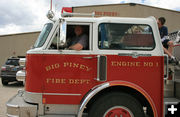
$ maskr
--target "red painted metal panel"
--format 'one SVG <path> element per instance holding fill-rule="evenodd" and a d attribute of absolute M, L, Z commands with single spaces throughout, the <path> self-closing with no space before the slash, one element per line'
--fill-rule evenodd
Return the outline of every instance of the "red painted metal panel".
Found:
<path fill-rule="evenodd" d="M 66 55 L 54 54 L 56 55 L 48 54 L 29 54 L 27 56 L 26 71 L 27 69 L 26 78 L 26 90 L 30 92 L 43 93 L 43 102 L 47 104 L 80 104 L 80 102 L 84 96 L 90 89 L 99 84 L 105 82 L 99 82 L 94 80 L 97 76 L 97 59 L 96 55 Z M 147 97 L 151 98 L 153 104 L 154 104 L 159 116 L 162 115 L 163 109 L 163 64 L 164 62 L 163 57 L 143 57 L 133 58 L 129 56 L 107 55 L 107 82 L 117 81 L 118 84 L 119 81 L 128 82 L 134 84 L 139 87 L 139 92 L 146 92 L 144 95 Z M 91 59 L 86 59 L 82 57 L 95 57 Z"/>
<path fill-rule="evenodd" d="M 55 97 L 59 97 L 63 98 L 58 100 L 54 100 L 53 96 L 47 96 L 43 95 L 43 98 L 47 97 L 45 102 L 59 104 L 63 102 L 64 103 L 69 103 L 69 101 L 64 101 L 68 98 L 73 98 L 72 94 L 80 94 L 79 98 L 78 99 L 73 101 L 72 104 L 79 104 L 83 96 L 92 88 L 99 83 L 95 80 L 93 79 L 97 77 L 97 58 L 95 57 L 91 59 L 85 59 L 82 57 L 87 57 L 87 55 L 45 55 L 41 54 L 43 55 L 27 55 L 27 63 L 26 68 L 27 72 L 26 83 L 26 90 L 30 92 L 45 93 L 53 93 Z M 64 94 L 62 93 L 69 94 L 66 96 L 55 96 L 59 94 Z M 92 57 L 95 55 L 91 55 Z"/>
<path fill-rule="evenodd" d="M 155 109 L 158 113 L 158 116 L 161 117 L 163 114 L 163 76 L 163 67 L 164 61 L 163 57 L 142 57 L 134 58 L 130 57 L 112 56 L 108 56 L 108 73 L 107 77 L 111 79 L 113 81 L 119 80 L 128 82 L 136 85 L 142 89 L 137 89 L 143 94 L 143 92 L 147 92 L 144 95 L 149 95 L 146 97 L 150 97 L 153 102 L 151 102 L 155 105 Z M 133 86 L 131 87 L 133 87 L 136 89 L 135 87 Z"/>

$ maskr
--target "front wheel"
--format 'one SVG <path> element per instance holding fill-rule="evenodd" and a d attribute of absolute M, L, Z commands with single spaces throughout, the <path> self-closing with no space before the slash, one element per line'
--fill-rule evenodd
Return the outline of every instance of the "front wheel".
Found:
<path fill-rule="evenodd" d="M 116 92 L 112 92 L 114 93 L 110 93 L 104 96 L 103 96 L 97 100 L 92 104 L 90 109 L 89 112 L 88 117 L 145 117 L 145 115 L 143 109 L 143 108 L 139 102 L 132 96 L 128 94 L 124 93 Z"/>

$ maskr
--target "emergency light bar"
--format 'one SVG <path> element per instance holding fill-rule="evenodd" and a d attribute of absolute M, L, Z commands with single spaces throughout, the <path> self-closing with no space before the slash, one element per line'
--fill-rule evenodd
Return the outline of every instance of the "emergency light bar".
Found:
<path fill-rule="evenodd" d="M 67 17 L 78 16 L 90 16 L 94 17 L 95 16 L 95 12 L 91 13 L 74 13 L 64 12 L 60 15 L 63 17 Z"/>
<path fill-rule="evenodd" d="M 72 13 L 72 7 L 63 7 L 61 11 L 61 13 L 66 12 Z"/>
<path fill-rule="evenodd" d="M 62 18 L 63 17 L 67 17 L 78 16 L 90 16 L 94 17 L 95 16 L 95 12 L 91 13 L 72 13 L 72 7 L 63 7 L 61 13 Z"/>

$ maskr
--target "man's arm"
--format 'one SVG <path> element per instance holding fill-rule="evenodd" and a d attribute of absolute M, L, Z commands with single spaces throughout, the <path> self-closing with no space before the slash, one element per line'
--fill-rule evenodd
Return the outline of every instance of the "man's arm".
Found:
<path fill-rule="evenodd" d="M 88 45 L 88 37 L 85 35 L 81 36 L 81 37 L 78 42 L 78 43 L 75 44 L 69 47 L 69 49 L 78 50 L 78 51 L 84 49 L 86 49 Z"/>
<path fill-rule="evenodd" d="M 69 49 L 70 49 L 79 51 L 83 49 L 83 45 L 82 45 L 79 43 L 76 44 L 69 47 Z"/>

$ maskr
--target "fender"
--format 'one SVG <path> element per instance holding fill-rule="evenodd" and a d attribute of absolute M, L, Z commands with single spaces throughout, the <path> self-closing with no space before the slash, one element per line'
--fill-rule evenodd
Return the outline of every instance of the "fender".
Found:
<path fill-rule="evenodd" d="M 158 116 L 155 105 L 152 99 L 145 90 L 144 90 L 140 87 L 135 84 L 125 81 L 109 81 L 111 82 L 107 82 L 97 86 L 98 87 L 93 88 L 92 91 L 89 92 L 84 99 L 83 99 L 78 112 L 78 116 L 76 117 L 82 117 L 82 116 L 84 109 L 89 101 L 92 100 L 90 99 L 104 89 L 109 87 L 116 86 L 124 86 L 129 87 L 133 89 L 138 91 L 139 92 L 147 99 L 151 106 L 154 114 L 154 117 L 158 117 Z"/>
<path fill-rule="evenodd" d="M 84 109 L 89 101 L 90 101 L 91 98 L 97 94 L 97 93 L 110 86 L 110 84 L 106 82 L 107 83 L 101 84 L 93 88 L 92 91 L 91 91 L 87 94 L 85 98 L 83 98 L 83 99 L 80 106 L 77 116 L 78 117 L 82 117 L 82 116 Z"/>

